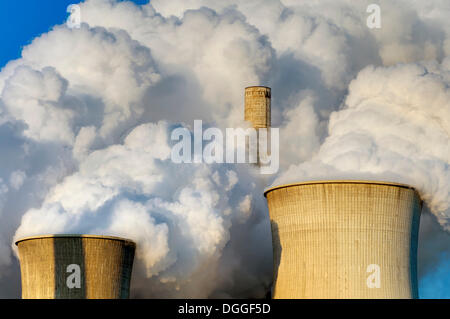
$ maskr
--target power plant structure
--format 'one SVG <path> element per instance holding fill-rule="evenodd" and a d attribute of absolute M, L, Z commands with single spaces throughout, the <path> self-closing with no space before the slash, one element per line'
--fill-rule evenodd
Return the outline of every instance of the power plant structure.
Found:
<path fill-rule="evenodd" d="M 303 182 L 272 187 L 264 192 L 268 204 L 272 235 L 274 268 L 272 297 L 276 299 L 376 299 L 418 298 L 417 267 L 417 250 L 419 225 L 422 202 L 416 190 L 408 185 L 388 182 L 345 180 Z M 129 298 L 131 276 L 136 245 L 133 241 L 116 237 L 88 235 L 48 235 L 24 238 L 17 241 L 21 269 L 22 289 L 22 299 L 82 299 Z M 259 130 L 271 128 L 271 89 L 263 86 L 254 86 L 245 88 L 245 120 L 251 123 L 252 128 L 257 129 L 259 138 Z"/>
<path fill-rule="evenodd" d="M 272 232 L 274 267 L 274 276 L 273 299 L 309 299 L 418 298 L 417 271 L 417 247 L 419 223 L 422 203 L 417 191 L 410 186 L 387 182 L 361 181 L 321 181 L 283 185 L 268 189 L 265 193 L 268 203 Z"/>
<path fill-rule="evenodd" d="M 117 299 L 129 298 L 130 282 L 136 245 L 132 240 L 108 236 L 80 235 L 48 235 L 44 236 L 28 237 L 17 241 L 21 271 L 22 289 L 22 298 L 27 299 Z"/>
<path fill-rule="evenodd" d="M 256 163 L 259 167 L 261 163 L 261 159 L 265 160 L 265 158 L 261 158 L 260 149 L 262 145 L 270 149 L 270 145 L 268 143 L 270 140 L 271 114 L 271 88 L 263 86 L 251 86 L 245 88 L 245 102 L 244 121 L 249 122 L 252 128 L 256 130 L 256 140 L 251 140 L 246 144 L 246 148 L 249 153 L 253 149 L 256 153 Z M 266 135 L 261 134 L 261 130 L 265 130 Z"/>
<path fill-rule="evenodd" d="M 244 120 L 250 122 L 253 128 L 257 129 L 264 128 L 271 128 L 271 88 L 263 86 L 251 86 L 245 88 L 245 109 Z"/>

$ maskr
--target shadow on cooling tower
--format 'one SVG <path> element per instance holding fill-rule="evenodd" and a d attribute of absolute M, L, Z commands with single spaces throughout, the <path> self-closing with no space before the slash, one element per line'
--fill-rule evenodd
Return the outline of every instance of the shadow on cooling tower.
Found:
<path fill-rule="evenodd" d="M 280 264 L 282 252 L 281 240 L 280 239 L 279 232 L 279 228 L 277 222 L 271 219 L 272 244 L 273 250 L 273 282 L 274 284 L 277 280 L 278 276 L 278 272 Z M 271 295 L 274 296 L 275 294 L 275 285 L 273 284 L 271 291 Z"/>
<path fill-rule="evenodd" d="M 55 273 L 54 271 L 55 291 L 55 299 L 86 299 L 86 288 L 85 276 L 81 274 L 86 274 L 83 242 L 82 238 L 71 238 L 71 240 L 53 240 Z M 77 270 L 80 274 L 79 279 L 79 288 L 69 288 L 68 281 L 70 285 L 77 285 Z M 71 268 L 69 267 L 75 265 Z M 78 269 L 74 267 L 79 267 Z"/>

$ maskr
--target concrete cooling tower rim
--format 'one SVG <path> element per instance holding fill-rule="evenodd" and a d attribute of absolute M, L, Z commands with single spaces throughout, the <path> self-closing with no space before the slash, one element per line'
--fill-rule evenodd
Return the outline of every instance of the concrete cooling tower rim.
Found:
<path fill-rule="evenodd" d="M 18 240 L 15 243 L 16 246 L 21 242 L 29 240 L 33 240 L 51 238 L 76 238 L 97 239 L 112 240 L 119 241 L 135 246 L 137 246 L 135 242 L 129 239 L 118 237 L 111 236 L 95 235 L 70 234 L 59 234 L 55 235 L 44 235 L 25 237 Z"/>
<path fill-rule="evenodd" d="M 249 87 L 245 87 L 245 89 L 254 88 L 261 88 L 272 89 L 270 87 L 266 86 L 247 86 Z"/>
<path fill-rule="evenodd" d="M 328 180 L 324 181 L 310 181 L 293 183 L 285 184 L 280 185 L 269 188 L 264 191 L 264 196 L 267 197 L 267 194 L 272 191 L 283 188 L 298 186 L 310 185 L 319 184 L 369 184 L 389 186 L 393 186 L 410 189 L 414 190 L 418 194 L 417 190 L 413 187 L 409 185 L 399 183 L 391 182 L 380 181 L 358 180 Z"/>

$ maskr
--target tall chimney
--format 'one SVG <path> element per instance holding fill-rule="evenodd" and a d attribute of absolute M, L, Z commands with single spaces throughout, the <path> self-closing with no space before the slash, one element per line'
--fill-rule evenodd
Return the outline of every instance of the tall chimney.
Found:
<path fill-rule="evenodd" d="M 27 299 L 111 299 L 128 298 L 135 248 L 135 243 L 129 240 L 117 237 L 86 235 L 48 235 L 24 238 L 17 241 L 21 269 L 22 289 L 22 298 Z"/>
<path fill-rule="evenodd" d="M 250 122 L 253 128 L 259 129 L 260 128 L 270 128 L 271 124 L 271 90 L 269 87 L 259 86 L 253 86 L 245 88 L 245 113 L 244 120 Z"/>
<path fill-rule="evenodd" d="M 246 149 L 250 154 L 250 150 L 256 150 L 256 165 L 261 166 L 261 160 L 265 160 L 266 153 L 260 154 L 260 145 L 266 145 L 268 150 L 271 148 L 269 144 L 270 140 L 271 114 L 271 88 L 263 86 L 251 86 L 246 88 L 245 89 L 245 109 L 244 120 L 250 123 L 253 128 L 256 129 L 256 141 L 250 140 L 246 145 Z M 266 134 L 262 135 L 260 130 L 266 130 Z"/>
<path fill-rule="evenodd" d="M 410 186 L 386 182 L 358 181 L 327 181 L 302 183 L 279 186 L 265 191 L 271 220 L 274 257 L 274 298 L 318 299 L 361 298 L 418 298 L 417 275 L 417 246 L 419 222 L 422 203 L 417 192 Z"/>

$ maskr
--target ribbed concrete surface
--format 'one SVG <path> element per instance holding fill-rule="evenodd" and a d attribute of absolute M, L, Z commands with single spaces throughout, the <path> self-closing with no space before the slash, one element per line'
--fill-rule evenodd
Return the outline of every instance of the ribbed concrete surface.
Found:
<path fill-rule="evenodd" d="M 17 242 L 21 269 L 22 285 L 22 299 L 70 299 L 74 298 L 101 299 L 107 299 L 128 298 L 135 248 L 135 243 L 125 239 L 115 237 L 83 235 L 49 235 L 22 239 Z M 81 288 L 68 288 L 67 279 L 73 272 L 67 272 L 67 266 L 75 264 L 81 268 Z"/>
<path fill-rule="evenodd" d="M 244 120 L 250 122 L 254 128 L 269 128 L 271 125 L 271 89 L 267 87 L 257 86 L 247 87 L 245 90 L 245 113 Z"/>
<path fill-rule="evenodd" d="M 417 298 L 417 272 L 416 267 L 418 230 L 421 207 L 421 201 L 416 191 L 408 186 L 389 183 L 346 181 L 304 183 L 282 186 L 266 191 L 272 227 L 274 258 L 274 298 Z M 380 265 L 380 288 L 369 288 L 366 281 L 370 274 L 366 268 L 372 264 Z"/>

